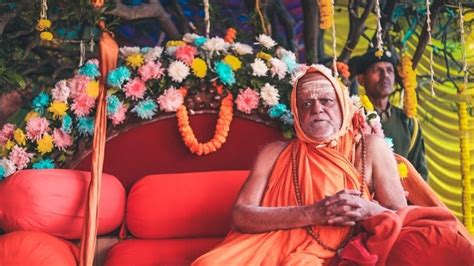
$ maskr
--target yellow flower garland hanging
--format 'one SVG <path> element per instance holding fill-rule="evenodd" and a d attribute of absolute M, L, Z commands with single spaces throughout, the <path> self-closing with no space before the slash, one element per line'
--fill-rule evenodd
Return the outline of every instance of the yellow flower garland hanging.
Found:
<path fill-rule="evenodd" d="M 204 154 L 205 155 L 217 151 L 226 141 L 233 116 L 233 98 L 230 93 L 222 100 L 214 136 L 212 139 L 205 143 L 199 143 L 189 123 L 189 118 L 186 106 L 184 104 L 179 107 L 176 113 L 179 130 L 185 144 L 191 152 L 200 156 Z"/>
<path fill-rule="evenodd" d="M 401 66 L 399 69 L 399 74 L 402 78 L 405 92 L 404 99 L 404 108 L 405 112 L 408 117 L 412 118 L 416 117 L 417 113 L 417 100 L 416 89 L 417 85 L 416 74 L 412 67 L 412 59 L 407 55 L 402 55 Z"/>
<path fill-rule="evenodd" d="M 319 1 L 320 19 L 320 28 L 323 29 L 329 29 L 332 25 L 333 18 L 332 11 L 332 1 L 330 0 L 321 0 Z"/>

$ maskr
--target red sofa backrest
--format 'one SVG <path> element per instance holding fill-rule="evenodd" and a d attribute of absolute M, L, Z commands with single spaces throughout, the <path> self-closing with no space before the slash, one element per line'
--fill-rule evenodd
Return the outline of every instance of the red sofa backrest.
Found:
<path fill-rule="evenodd" d="M 248 175 L 250 171 L 216 171 L 214 172 L 196 172 L 176 174 L 163 174 L 146 176 L 138 181 L 132 188 L 128 195 L 126 214 L 126 224 L 128 229 L 135 237 L 143 239 L 182 238 L 201 237 L 225 236 L 230 228 L 232 208 L 240 188 Z"/>
<path fill-rule="evenodd" d="M 245 118 L 239 118 L 236 113 L 231 125 L 227 141 L 217 152 L 203 156 L 193 155 L 184 144 L 179 133 L 176 118 L 172 117 L 157 120 L 144 125 L 129 129 L 112 138 L 107 142 L 105 152 L 104 172 L 117 176 L 122 182 L 127 190 L 139 179 L 147 175 L 166 173 L 178 173 L 225 170 L 246 170 L 250 169 L 258 152 L 264 145 L 274 141 L 283 139 L 282 132 L 277 128 Z M 197 114 L 190 117 L 190 122 L 195 134 L 200 142 L 205 142 L 212 138 L 214 133 L 217 119 L 217 114 Z M 90 171 L 91 157 L 86 154 L 84 158 L 79 158 L 76 169 Z"/>

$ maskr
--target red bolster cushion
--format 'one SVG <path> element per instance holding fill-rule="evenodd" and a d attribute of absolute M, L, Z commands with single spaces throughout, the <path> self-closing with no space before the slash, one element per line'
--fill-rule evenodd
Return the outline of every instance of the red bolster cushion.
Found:
<path fill-rule="evenodd" d="M 162 174 L 146 176 L 137 182 L 132 188 L 127 199 L 126 224 L 130 232 L 137 238 L 151 239 L 168 238 L 224 236 L 230 228 L 232 208 L 241 187 L 250 171 L 216 171 L 214 172 L 198 172 L 175 174 Z"/>
<path fill-rule="evenodd" d="M 16 173 L 0 183 L 0 227 L 7 232 L 26 230 L 39 231 L 67 239 L 79 239 L 82 234 L 83 218 L 85 205 L 90 177 L 90 172 L 60 169 L 49 169 L 47 170 L 24 170 Z M 125 210 L 125 190 L 119 180 L 113 176 L 104 173 L 102 177 L 99 211 L 98 234 L 106 234 L 120 226 L 123 220 Z"/>
<path fill-rule="evenodd" d="M 76 259 L 79 253 L 79 249 L 71 243 L 41 232 L 29 231 L 19 231 L 7 234 L 0 237 L 0 265 L 29 265 L 60 266 L 77 265 L 77 261 Z"/>

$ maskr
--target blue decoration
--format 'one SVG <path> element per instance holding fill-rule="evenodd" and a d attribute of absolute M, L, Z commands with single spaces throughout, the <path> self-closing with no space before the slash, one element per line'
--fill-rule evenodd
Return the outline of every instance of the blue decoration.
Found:
<path fill-rule="evenodd" d="M 52 159 L 44 159 L 46 160 L 41 160 L 33 164 L 32 167 L 34 169 L 51 169 L 55 168 L 55 165 Z"/>
<path fill-rule="evenodd" d="M 2 180 L 6 177 L 5 174 L 6 176 L 6 171 L 3 166 L 0 166 L 0 180 Z"/>
<path fill-rule="evenodd" d="M 97 65 L 92 63 L 87 63 L 80 67 L 78 73 L 81 75 L 83 75 L 94 78 L 98 77 L 101 75 Z"/>
<path fill-rule="evenodd" d="M 87 136 L 88 135 L 92 136 L 94 132 L 94 119 L 91 117 L 82 117 L 78 118 L 78 128 L 79 134 Z"/>
<path fill-rule="evenodd" d="M 229 65 L 221 61 L 222 62 L 217 63 L 215 67 L 215 71 L 216 71 L 222 83 L 226 85 L 233 85 L 236 81 L 234 73 Z"/>
<path fill-rule="evenodd" d="M 285 104 L 280 103 L 271 107 L 267 112 L 268 115 L 272 118 L 278 118 L 284 114 L 287 110 L 287 108 Z"/>
<path fill-rule="evenodd" d="M 158 108 L 158 107 L 154 100 L 148 99 L 141 101 L 132 109 L 132 112 L 136 113 L 139 118 L 143 119 L 150 119 L 155 115 Z"/>
<path fill-rule="evenodd" d="M 44 112 L 44 108 L 48 106 L 50 102 L 51 99 L 49 95 L 46 93 L 42 91 L 33 99 L 32 104 L 33 109 L 37 112 L 41 114 Z"/>
<path fill-rule="evenodd" d="M 279 119 L 285 124 L 288 125 L 292 126 L 294 125 L 294 121 L 293 114 L 288 110 L 281 115 Z"/>
<path fill-rule="evenodd" d="M 281 58 L 281 60 L 286 64 L 289 73 L 293 73 L 298 70 L 298 63 L 290 56 L 286 55 Z"/>
<path fill-rule="evenodd" d="M 393 139 L 389 137 L 385 137 L 384 139 L 387 144 L 392 151 L 393 151 L 394 143 L 393 144 Z"/>
<path fill-rule="evenodd" d="M 61 130 L 65 133 L 70 134 L 72 129 L 72 118 L 67 114 L 63 116 L 62 121 Z"/>
<path fill-rule="evenodd" d="M 199 37 L 194 40 L 194 44 L 199 47 L 200 47 L 206 43 L 207 42 L 207 38 L 205 37 L 201 37 L 203 36 Z"/>
<path fill-rule="evenodd" d="M 126 67 L 125 66 L 121 66 L 121 67 L 115 69 L 109 72 L 107 79 L 107 84 L 112 87 L 121 87 L 124 82 L 130 79 L 131 74 L 130 70 Z"/>
<path fill-rule="evenodd" d="M 114 95 L 110 95 L 108 96 L 107 97 L 107 113 L 108 115 L 112 115 L 118 111 L 121 103 L 118 97 Z"/>

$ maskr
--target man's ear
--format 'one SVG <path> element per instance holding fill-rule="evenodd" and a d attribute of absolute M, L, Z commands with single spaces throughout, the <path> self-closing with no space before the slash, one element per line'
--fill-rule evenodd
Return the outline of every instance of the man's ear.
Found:
<path fill-rule="evenodd" d="M 363 74 L 358 74 L 356 77 L 359 84 L 360 85 L 364 87 L 365 87 L 365 78 Z"/>

